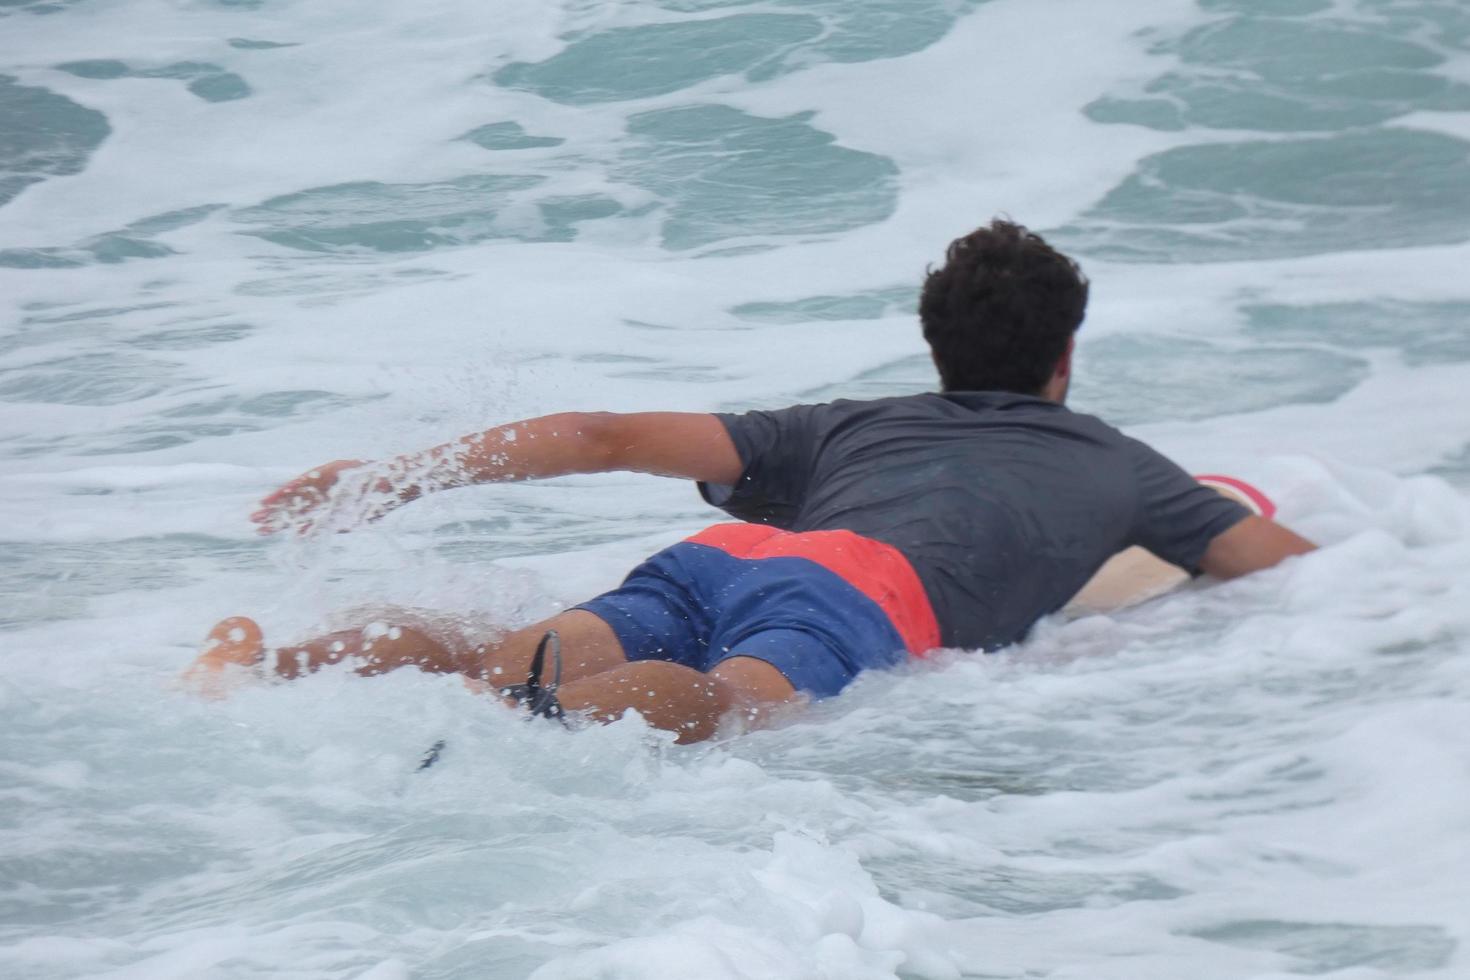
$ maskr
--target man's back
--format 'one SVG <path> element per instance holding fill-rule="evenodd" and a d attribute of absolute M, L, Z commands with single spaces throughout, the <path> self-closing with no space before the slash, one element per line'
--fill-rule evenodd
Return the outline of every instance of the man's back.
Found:
<path fill-rule="evenodd" d="M 995 648 L 1020 638 L 1037 618 L 1064 605 L 1111 554 L 1138 543 L 1174 563 L 1193 570 L 1211 539 L 1249 514 L 1244 508 L 1204 488 L 1161 455 L 1090 416 L 1077 414 L 1048 399 L 1001 392 L 950 392 L 860 402 L 848 401 L 721 417 L 746 469 L 734 488 L 703 486 L 706 498 L 738 518 L 797 531 L 845 529 L 896 547 L 908 558 L 926 588 L 946 646 Z"/>

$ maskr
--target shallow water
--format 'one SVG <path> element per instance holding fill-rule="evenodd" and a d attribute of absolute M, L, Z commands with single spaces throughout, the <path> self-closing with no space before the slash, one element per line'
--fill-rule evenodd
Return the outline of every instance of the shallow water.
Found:
<path fill-rule="evenodd" d="M 381 0 L 0 0 L 0 975 L 22 977 L 1053 978 L 1462 977 L 1470 973 L 1470 649 L 1470 282 L 1470 17 L 1461 3 L 1415 0 L 844 2 L 825 0 L 394 4 Z M 637 558 L 715 519 L 687 486 L 624 474 L 448 492 L 356 534 L 264 542 L 244 521 L 256 497 L 313 463 L 413 449 L 504 420 L 557 410 L 726 409 L 923 390 L 934 384 L 912 312 L 918 281 L 948 239 L 1004 211 L 1077 253 L 1095 283 L 1072 399 L 1200 470 L 1234 472 L 1267 488 L 1288 522 L 1327 546 L 1312 557 L 1237 583 L 1195 588 L 1117 616 L 1047 622 L 1020 648 L 989 658 L 958 652 L 859 684 L 776 729 L 682 749 L 633 719 L 573 734 L 490 710 L 448 679 L 403 673 L 365 680 L 338 670 L 204 704 L 172 686 L 210 622 L 250 611 L 282 639 L 380 603 L 441 610 L 473 629 L 530 621 L 611 585 Z M 417 759 L 438 738 L 449 746 L 435 769 L 414 775 Z"/>

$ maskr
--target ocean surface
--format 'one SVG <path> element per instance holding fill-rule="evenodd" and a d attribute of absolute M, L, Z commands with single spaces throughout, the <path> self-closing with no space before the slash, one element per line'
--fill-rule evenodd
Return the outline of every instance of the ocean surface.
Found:
<path fill-rule="evenodd" d="M 0 0 L 0 976 L 7 978 L 522 978 L 574 980 L 1470 978 L 1470 5 L 1446 0 Z M 343 668 L 205 703 L 175 684 L 212 622 L 248 612 L 279 642 L 394 603 L 486 628 L 527 623 L 614 584 L 636 559 L 717 519 L 686 484 L 619 474 L 447 492 L 352 534 L 261 540 L 245 519 L 259 496 L 317 462 L 404 452 L 516 418 L 563 410 L 717 410 L 924 390 L 934 384 L 913 314 L 918 281 L 950 239 L 1004 212 L 1078 256 L 1095 284 L 1072 399 L 1198 470 L 1254 480 L 1323 551 L 1236 583 L 1197 586 L 1122 614 L 1045 622 L 1019 647 L 991 657 L 957 651 L 858 684 L 772 730 L 680 748 L 636 718 L 576 733 L 524 721 L 432 675 L 357 676 Z M 436 739 L 448 746 L 432 771 L 412 771 Z"/>

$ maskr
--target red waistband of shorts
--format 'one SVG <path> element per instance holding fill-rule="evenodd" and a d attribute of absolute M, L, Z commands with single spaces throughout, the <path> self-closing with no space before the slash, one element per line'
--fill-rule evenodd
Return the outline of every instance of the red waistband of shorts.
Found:
<path fill-rule="evenodd" d="M 692 543 L 711 546 L 740 559 L 795 557 L 809 560 L 838 576 L 880 607 L 913 655 L 921 655 L 940 646 L 939 625 L 921 581 L 908 560 L 896 548 L 845 530 L 790 532 L 764 525 L 745 523 L 727 523 L 713 526 L 687 540 Z"/>

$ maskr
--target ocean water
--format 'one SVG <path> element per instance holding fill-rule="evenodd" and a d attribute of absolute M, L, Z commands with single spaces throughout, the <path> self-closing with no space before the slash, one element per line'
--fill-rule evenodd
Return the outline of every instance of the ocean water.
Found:
<path fill-rule="evenodd" d="M 1458 0 L 468 0 L 0 0 L 0 976 L 22 978 L 959 978 L 1462 978 L 1470 975 L 1470 66 L 1470 8 Z M 1122 614 L 1043 623 L 1022 646 L 992 657 L 956 652 L 858 684 L 774 729 L 682 748 L 634 718 L 578 733 L 521 721 L 436 676 L 332 671 L 203 703 L 173 683 L 215 619 L 250 612 L 280 641 L 385 604 L 439 611 L 473 628 L 523 624 L 609 586 L 639 557 L 715 519 L 685 484 L 620 474 L 443 493 L 354 534 L 260 540 L 245 520 L 257 497 L 313 463 L 406 451 L 518 417 L 562 410 L 715 410 L 922 390 L 934 384 L 912 313 L 918 280 L 949 239 L 1004 212 L 1078 255 L 1095 284 L 1072 398 L 1193 467 L 1255 480 L 1323 551 L 1250 579 L 1191 589 Z M 435 739 L 449 746 L 433 771 L 412 770 Z"/>

